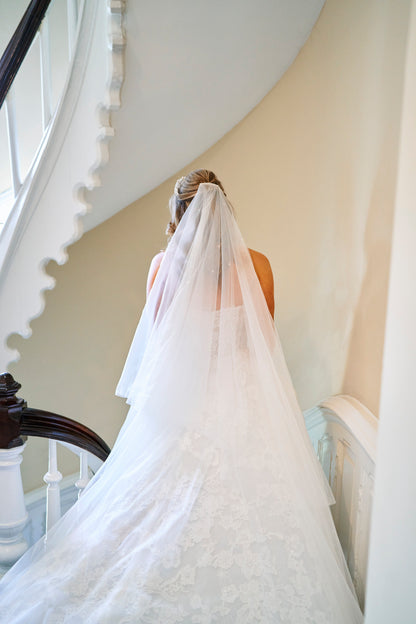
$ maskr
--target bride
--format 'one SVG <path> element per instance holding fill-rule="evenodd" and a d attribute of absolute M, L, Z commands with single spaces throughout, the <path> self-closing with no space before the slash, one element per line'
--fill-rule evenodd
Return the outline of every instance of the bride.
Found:
<path fill-rule="evenodd" d="M 110 456 L 86 488 L 80 499 L 40 542 L 34 545 L 4 577 L 0 585 L 0 623 L 148 624 L 355 624 L 364 621 L 329 510 L 335 500 L 310 442 L 273 321 L 273 278 L 267 258 L 246 248 L 221 183 L 211 171 L 201 169 L 178 180 L 170 204 L 169 245 L 152 261 L 148 281 L 148 297 L 116 391 L 131 407 Z"/>

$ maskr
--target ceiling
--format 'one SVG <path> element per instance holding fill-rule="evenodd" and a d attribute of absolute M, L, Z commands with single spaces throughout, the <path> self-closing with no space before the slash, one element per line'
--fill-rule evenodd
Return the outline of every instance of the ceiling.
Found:
<path fill-rule="evenodd" d="M 307 39 L 321 11 L 325 0 L 212 0 L 208 3 L 201 0 L 152 1 L 130 0 L 127 4 L 125 23 L 127 42 L 125 62 L 125 80 L 122 92 L 122 107 L 112 118 L 115 136 L 110 145 L 110 160 L 102 173 L 102 186 L 90 195 L 94 209 L 85 219 L 86 228 L 90 229 L 156 187 L 215 143 L 250 112 L 279 80 L 294 60 Z"/>

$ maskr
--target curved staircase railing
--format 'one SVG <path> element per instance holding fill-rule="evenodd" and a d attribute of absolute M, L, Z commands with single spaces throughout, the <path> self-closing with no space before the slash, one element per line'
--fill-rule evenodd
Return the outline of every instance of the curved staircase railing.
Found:
<path fill-rule="evenodd" d="M 16 105 L 13 82 L 35 39 L 39 36 L 40 85 L 41 105 L 41 117 L 38 121 L 41 125 L 44 136 L 53 115 L 55 107 L 52 103 L 52 80 L 48 10 L 51 0 L 31 0 L 0 60 L 0 108 L 5 104 L 7 134 L 7 140 L 9 148 L 9 160 L 12 194 L 5 189 L 0 189 L 0 231 L 5 222 L 12 207 L 11 199 L 16 199 L 25 177 L 22 173 L 21 145 L 18 139 L 19 132 L 23 134 L 16 117 Z M 68 36 L 69 62 L 77 24 L 77 0 L 67 0 L 68 30 Z M 43 141 L 42 137 L 36 148 L 31 147 L 29 156 L 32 161 L 36 151 L 40 149 Z"/>
<path fill-rule="evenodd" d="M 52 0 L 32 0 L 28 6 L 11 39 L 0 60 L 0 107 L 1 107 L 16 75 L 31 45 L 40 26 L 51 1 Z"/>
<path fill-rule="evenodd" d="M 108 456 L 111 450 L 101 437 L 89 428 L 74 420 L 48 411 L 29 408 L 25 400 L 16 396 L 21 386 L 9 373 L 2 373 L 0 377 L 0 498 L 2 502 L 0 509 L 0 572 L 11 566 L 27 549 L 28 545 L 23 533 L 28 520 L 20 471 L 20 464 L 28 436 L 49 438 L 49 461 L 48 470 L 43 479 L 47 483 L 46 502 L 46 533 L 61 516 L 60 483 L 62 476 L 58 469 L 57 460 L 57 442 L 61 443 L 73 452 L 80 453 L 80 477 L 75 484 L 80 494 L 86 486 L 89 479 L 88 474 L 89 456 L 93 455 L 103 462 Z"/>
<path fill-rule="evenodd" d="M 25 408 L 22 414 L 20 433 L 23 436 L 31 436 L 42 437 L 72 444 L 89 452 L 96 456 L 104 462 L 110 453 L 110 448 L 95 432 L 79 422 L 63 416 L 50 412 L 42 410 L 30 408 Z"/>

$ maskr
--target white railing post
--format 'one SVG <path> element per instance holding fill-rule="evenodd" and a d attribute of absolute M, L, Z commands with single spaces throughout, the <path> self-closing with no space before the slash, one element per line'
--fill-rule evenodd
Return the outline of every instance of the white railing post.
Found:
<path fill-rule="evenodd" d="M 75 483 L 75 485 L 78 490 L 78 499 L 82 493 L 89 481 L 88 470 L 88 451 L 80 451 L 80 477 Z"/>
<path fill-rule="evenodd" d="M 62 474 L 58 471 L 57 462 L 57 441 L 49 439 L 49 459 L 48 472 L 44 475 L 44 480 L 47 484 L 46 518 L 46 535 L 50 528 L 54 525 L 61 515 L 60 490 L 60 482 L 62 479 Z"/>
<path fill-rule="evenodd" d="M 50 45 L 48 15 L 46 14 L 39 30 L 40 50 L 40 66 L 41 90 L 42 112 L 42 118 L 43 130 L 44 132 L 52 116 L 52 102 L 51 79 L 51 70 Z"/>
<path fill-rule="evenodd" d="M 68 47 L 69 59 L 71 60 L 75 44 L 76 33 L 77 29 L 78 13 L 78 7 L 77 0 L 67 0 L 67 11 L 68 33 Z"/>
<path fill-rule="evenodd" d="M 19 160 L 19 155 L 17 129 L 14 98 L 14 89 L 11 87 L 5 100 L 6 123 L 7 127 L 10 165 L 12 181 L 12 185 L 14 197 L 16 197 L 21 187 L 21 178 Z"/>
<path fill-rule="evenodd" d="M 0 564 L 0 568 L 5 570 L 15 563 L 27 549 L 28 545 L 23 536 L 22 532 L 27 522 L 28 516 L 25 504 L 20 468 L 22 460 L 22 453 L 26 445 L 24 444 L 10 449 L 0 449 Z"/>

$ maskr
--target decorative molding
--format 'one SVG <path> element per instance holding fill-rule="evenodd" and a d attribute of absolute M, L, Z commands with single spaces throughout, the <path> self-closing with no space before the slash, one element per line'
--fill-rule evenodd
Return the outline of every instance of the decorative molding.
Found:
<path fill-rule="evenodd" d="M 7 338 L 15 332 L 27 339 L 31 334 L 30 322 L 41 314 L 45 306 L 44 291 L 53 289 L 56 281 L 45 272 L 45 265 L 51 258 L 61 265 L 67 261 L 67 247 L 81 237 L 82 231 L 79 217 L 87 213 L 91 208 L 86 198 L 86 193 L 101 184 L 100 175 L 109 158 L 108 143 L 115 134 L 111 124 L 111 112 L 120 106 L 120 93 L 124 77 L 124 62 L 123 57 L 126 41 L 123 25 L 125 1 L 108 0 L 105 4 L 99 0 L 84 0 L 78 30 L 77 44 L 63 96 L 30 171 L 26 178 L 0 236 L 0 369 L 6 370 L 9 364 L 19 358 L 18 352 L 7 347 Z M 111 54 L 108 64 L 109 74 L 102 60 L 105 53 Z M 96 107 L 90 104 L 96 100 Z M 57 197 L 60 205 L 57 211 Z"/>

